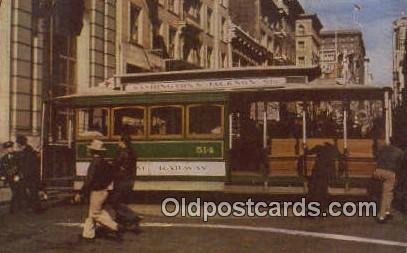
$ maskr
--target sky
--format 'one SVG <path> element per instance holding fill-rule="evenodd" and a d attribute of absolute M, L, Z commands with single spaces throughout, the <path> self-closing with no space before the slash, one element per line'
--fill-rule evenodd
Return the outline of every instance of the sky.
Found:
<path fill-rule="evenodd" d="M 358 28 L 362 29 L 367 55 L 370 59 L 370 67 L 374 80 L 374 84 L 387 85 L 391 85 L 392 81 L 392 49 L 393 21 L 402 16 L 407 14 L 407 0 L 299 0 L 307 12 L 312 12 L 317 13 L 325 29 Z M 354 4 L 360 6 L 360 11 L 356 11 Z M 353 18 L 355 13 L 357 13 L 357 19 Z"/>

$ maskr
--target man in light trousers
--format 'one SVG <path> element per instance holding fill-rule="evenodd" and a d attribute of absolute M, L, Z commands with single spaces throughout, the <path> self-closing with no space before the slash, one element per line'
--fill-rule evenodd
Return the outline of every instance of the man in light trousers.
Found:
<path fill-rule="evenodd" d="M 393 192 L 396 181 L 396 173 L 401 167 L 403 156 L 403 151 L 399 148 L 391 144 L 379 147 L 377 154 L 377 168 L 375 172 L 375 177 L 380 179 L 383 181 L 381 201 L 380 208 L 378 216 L 378 223 L 385 223 L 391 216 L 391 205 L 393 198 Z"/>
<path fill-rule="evenodd" d="M 112 232 L 114 239 L 121 240 L 121 230 L 118 224 L 113 219 L 111 216 L 103 207 L 108 197 L 108 189 L 113 181 L 114 172 L 112 168 L 103 157 L 103 152 L 106 150 L 102 141 L 98 140 L 93 140 L 91 144 L 88 148 L 92 154 L 93 159 L 90 165 L 89 165 L 87 177 L 81 190 L 81 194 L 89 194 L 90 199 L 89 206 L 89 215 L 85 222 L 84 229 L 82 235 L 83 238 L 90 239 L 95 239 L 95 225 L 98 224 L 108 229 Z M 81 195 L 77 194 L 75 197 L 75 201 L 80 201 Z"/>

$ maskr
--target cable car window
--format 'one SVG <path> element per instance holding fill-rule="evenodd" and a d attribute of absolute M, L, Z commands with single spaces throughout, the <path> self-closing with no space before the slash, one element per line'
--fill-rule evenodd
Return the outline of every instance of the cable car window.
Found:
<path fill-rule="evenodd" d="M 183 108 L 179 106 L 164 106 L 162 107 L 152 107 L 150 111 L 150 135 L 155 136 L 182 136 L 183 114 Z"/>
<path fill-rule="evenodd" d="M 80 109 L 78 112 L 78 136 L 83 138 L 102 137 L 107 137 L 108 135 L 109 110 L 105 108 L 91 108 L 87 109 Z"/>
<path fill-rule="evenodd" d="M 295 138 L 297 139 L 302 138 L 302 128 L 303 130 L 302 122 L 303 124 L 302 116 L 303 104 L 299 100 L 294 102 L 287 102 L 283 103 L 275 102 L 271 102 L 266 104 L 268 127 L 268 132 L 271 138 Z M 256 108 L 253 103 L 251 110 L 251 118 L 255 120 Z M 263 115 L 259 112 L 257 112 L 258 117 L 260 122 L 264 121 L 263 120 Z"/>
<path fill-rule="evenodd" d="M 145 136 L 145 108 L 137 108 L 133 107 L 131 108 L 120 108 L 114 109 L 114 116 L 113 114 L 114 125 L 113 136 L 119 136 L 125 134 L 130 135 L 136 137 L 141 137 Z"/>
<path fill-rule="evenodd" d="M 221 106 L 215 105 L 196 105 L 188 107 L 188 120 L 189 118 L 188 127 L 188 135 L 213 135 L 217 136 L 222 135 L 223 131 L 223 126 L 222 122 L 223 116 L 223 111 Z"/>
<path fill-rule="evenodd" d="M 307 138 L 343 138 L 343 112 L 347 104 L 342 101 L 320 101 L 316 102 L 314 101 L 308 104 L 307 111 Z"/>
<path fill-rule="evenodd" d="M 348 123 L 348 134 L 349 138 L 364 139 L 379 139 L 384 138 L 385 120 L 384 118 L 383 105 L 382 101 L 373 100 L 371 101 L 351 101 L 349 106 Z"/>

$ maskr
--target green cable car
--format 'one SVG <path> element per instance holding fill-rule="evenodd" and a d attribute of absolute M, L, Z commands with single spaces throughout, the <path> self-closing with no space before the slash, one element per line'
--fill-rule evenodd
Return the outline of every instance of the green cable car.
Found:
<path fill-rule="evenodd" d="M 53 102 L 57 108 L 68 110 L 68 126 L 65 143 L 75 155 L 75 181 L 74 188 L 78 189 L 86 173 L 91 158 L 86 147 L 95 137 L 105 142 L 108 157 L 113 158 L 117 151 L 117 142 L 123 132 L 130 133 L 138 158 L 136 171 L 137 177 L 135 190 L 181 190 L 224 191 L 229 185 L 292 186 L 307 186 L 307 179 L 311 172 L 315 157 L 306 154 L 306 150 L 316 145 L 328 142 L 334 144 L 343 155 L 345 167 L 336 180 L 347 187 L 358 181 L 365 181 L 371 178 L 375 169 L 374 152 L 380 143 L 388 143 L 391 136 L 391 88 L 360 85 L 342 85 L 318 79 L 321 70 L 317 67 L 295 67 L 266 67 L 131 74 L 116 76 L 113 85 L 93 88 L 78 94 L 55 98 Z"/>

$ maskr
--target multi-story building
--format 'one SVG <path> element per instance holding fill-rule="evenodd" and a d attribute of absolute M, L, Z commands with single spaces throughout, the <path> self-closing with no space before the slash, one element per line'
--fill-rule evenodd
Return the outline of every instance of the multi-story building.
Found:
<path fill-rule="evenodd" d="M 58 140 L 58 145 L 54 150 L 68 154 L 70 133 L 69 118 L 73 117 L 72 113 L 52 103 L 52 97 L 72 94 L 104 83 L 116 74 L 156 71 L 166 71 L 201 68 L 215 68 L 272 65 L 294 65 L 296 61 L 295 38 L 296 21 L 304 11 L 297 0 L 156 0 L 152 1 L 138 0 L 15 0 L 11 1 L 0 1 L 0 59 L 11 59 L 0 63 L 0 142 L 9 139 L 17 133 L 26 134 L 34 146 L 39 146 L 41 140 L 52 144 Z M 51 154 L 60 163 L 67 162 L 59 156 Z M 64 176 L 63 170 L 58 170 L 59 176 Z M 60 164 L 54 167 L 62 168 L 67 166 Z"/>
<path fill-rule="evenodd" d="M 322 71 L 322 77 L 328 79 L 336 79 L 337 82 L 343 84 L 365 84 L 365 78 L 366 74 L 365 70 L 365 66 L 368 62 L 366 55 L 362 33 L 360 30 L 350 29 L 345 30 L 338 30 L 322 31 L 320 34 L 322 40 L 320 54 L 320 59 Z"/>
<path fill-rule="evenodd" d="M 314 66 L 319 64 L 319 53 L 321 42 L 320 36 L 319 35 L 322 28 L 323 27 L 317 15 L 315 14 L 303 14 L 299 16 L 296 22 L 296 66 Z"/>
<path fill-rule="evenodd" d="M 278 22 L 279 18 L 278 8 L 272 0 L 263 1 L 259 0 L 254 1 L 242 0 L 230 1 L 230 14 L 232 23 L 230 29 L 230 55 L 232 63 L 232 67 L 249 66 L 273 65 L 274 47 L 275 36 L 273 27 L 274 28 Z"/>
<path fill-rule="evenodd" d="M 228 0 L 217 1 L 209 0 L 161 0 L 155 1 L 133 0 L 123 0 L 118 3 L 117 29 L 118 33 L 117 42 L 117 50 L 119 57 L 117 68 L 119 73 L 130 73 L 150 71 L 165 71 L 200 68 L 219 68 L 226 67 L 228 63 L 227 51 L 228 52 L 227 42 Z"/>
<path fill-rule="evenodd" d="M 306 13 L 298 0 L 274 0 L 279 9 L 280 16 L 280 20 L 276 28 L 276 32 L 277 38 L 275 43 L 276 55 L 275 59 L 277 65 L 287 65 L 296 64 L 296 22 L 300 15 Z"/>
<path fill-rule="evenodd" d="M 402 94 L 406 91 L 407 79 L 407 16 L 400 18 L 394 22 L 393 47 L 393 87 L 395 92 L 395 96 L 396 100 L 394 101 L 400 102 L 402 98 Z"/>
<path fill-rule="evenodd" d="M 115 50 L 116 26 L 116 0 L 95 0 L 91 1 L 75 0 L 15 0 L 0 2 L 0 32 L 0 59 L 4 59 L 0 67 L 0 141 L 11 139 L 17 133 L 27 134 L 30 144 L 39 148 L 41 140 L 52 143 L 57 140 L 67 143 L 52 150 L 66 154 L 61 156 L 55 155 L 48 156 L 58 160 L 58 165 L 54 168 L 60 168 L 54 176 L 63 177 L 72 170 L 62 164 L 68 164 L 69 154 L 68 134 L 68 118 L 73 116 L 69 112 L 52 104 L 52 97 L 67 95 L 89 87 L 97 85 L 116 73 L 116 54 Z"/>
<path fill-rule="evenodd" d="M 235 0 L 230 2 L 230 13 L 232 22 L 243 31 L 246 33 L 246 36 L 239 36 L 241 32 L 236 32 L 237 36 L 236 42 L 232 43 L 233 53 L 232 52 L 233 62 L 233 66 L 238 66 L 240 61 L 245 63 L 240 65 L 295 65 L 295 24 L 297 19 L 300 14 L 304 13 L 304 10 L 297 0 L 293 1 L 281 0 Z M 259 57 L 257 61 L 247 62 L 246 58 L 251 58 L 251 54 L 257 56 L 257 54 L 252 54 L 241 44 L 245 45 L 249 48 L 253 48 L 250 43 L 245 38 L 251 37 L 253 41 L 257 42 L 257 47 L 262 47 L 254 49 L 263 57 Z"/>

